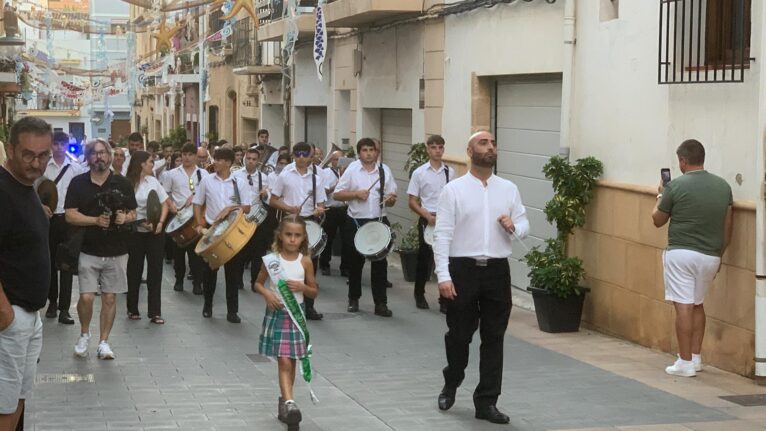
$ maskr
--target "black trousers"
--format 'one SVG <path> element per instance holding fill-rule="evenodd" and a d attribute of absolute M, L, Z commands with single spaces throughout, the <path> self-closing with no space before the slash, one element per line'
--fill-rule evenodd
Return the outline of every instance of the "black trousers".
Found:
<path fill-rule="evenodd" d="M 326 216 L 323 227 L 327 235 L 327 244 L 320 257 L 318 265 L 322 268 L 329 268 L 332 255 L 332 251 L 335 238 L 338 236 L 343 248 L 340 259 L 340 269 L 343 270 L 347 269 L 347 265 L 345 249 L 344 232 L 344 226 L 347 215 L 347 206 L 340 207 L 329 207 L 325 214 Z"/>
<path fill-rule="evenodd" d="M 237 279 L 237 256 L 224 265 L 226 290 L 227 313 L 238 313 L 238 303 L 239 285 Z M 212 270 L 205 262 L 203 272 L 204 308 L 212 310 L 213 298 L 215 293 L 217 281 L 218 269 Z M 239 283 L 242 279 L 240 273 L 239 275 Z"/>
<path fill-rule="evenodd" d="M 445 384 L 452 387 L 457 387 L 462 383 L 469 356 L 469 346 L 476 328 L 480 329 L 480 379 L 473 396 L 476 409 L 495 404 L 501 392 L 503 369 L 503 341 L 511 310 L 511 281 L 509 265 L 507 259 L 491 259 L 486 266 L 477 266 L 476 261 L 470 258 L 450 258 L 449 270 L 457 295 L 455 299 L 447 301 L 447 319 L 448 331 L 445 335 L 445 346 L 448 365 L 443 371 Z"/>
<path fill-rule="evenodd" d="M 354 219 L 348 216 L 346 218 L 344 237 L 344 248 L 347 252 L 347 256 L 349 267 L 349 283 L 348 298 L 358 300 L 361 296 L 361 280 L 365 259 L 356 249 L 354 245 L 354 238 L 358 229 L 366 223 L 378 219 Z M 386 290 L 387 272 L 387 258 L 376 262 L 371 262 L 371 287 L 373 298 L 375 304 L 387 304 L 387 294 Z M 388 219 L 384 217 L 382 222 L 390 226 Z"/>
<path fill-rule="evenodd" d="M 56 307 L 60 311 L 68 311 L 71 304 L 73 274 L 66 271 L 59 271 L 56 267 L 55 263 L 56 261 L 55 257 L 58 244 L 66 242 L 69 236 L 69 231 L 70 227 L 66 222 L 63 214 L 55 215 L 50 219 L 49 242 L 49 246 L 51 259 L 51 272 L 48 298 L 51 306 Z"/>
<path fill-rule="evenodd" d="M 416 274 L 414 289 L 414 294 L 416 297 L 420 297 L 424 296 L 425 290 L 425 286 L 430 277 L 434 267 L 434 257 L 432 247 L 427 244 L 424 239 L 424 230 L 428 223 L 426 219 L 420 216 L 418 223 L 419 248 L 417 257 Z M 443 298 L 440 295 L 439 302 L 443 303 Z"/>
<path fill-rule="evenodd" d="M 183 248 L 179 247 L 173 240 L 174 252 L 174 270 L 176 283 L 183 283 L 186 271 L 186 260 L 188 255 L 189 270 L 193 278 L 193 286 L 202 286 L 203 275 L 203 271 L 205 264 L 201 257 L 194 252 L 196 242 Z"/>
<path fill-rule="evenodd" d="M 148 312 L 149 317 L 161 316 L 161 293 L 162 273 L 165 238 L 164 232 L 158 235 L 146 232 L 132 232 L 130 241 L 127 268 L 128 293 L 127 298 L 127 311 L 132 314 L 138 314 L 139 291 L 145 260 L 147 264 L 147 290 Z"/>

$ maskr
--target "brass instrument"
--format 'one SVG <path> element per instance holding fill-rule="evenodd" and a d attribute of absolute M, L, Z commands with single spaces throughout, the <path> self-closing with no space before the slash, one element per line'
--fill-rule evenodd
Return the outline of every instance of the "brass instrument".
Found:
<path fill-rule="evenodd" d="M 322 161 L 319 165 L 320 168 L 326 168 L 330 161 L 334 153 L 338 152 L 343 153 L 344 153 L 344 151 L 334 143 L 332 143 L 332 147 L 330 151 L 328 151 L 328 152 Z"/>

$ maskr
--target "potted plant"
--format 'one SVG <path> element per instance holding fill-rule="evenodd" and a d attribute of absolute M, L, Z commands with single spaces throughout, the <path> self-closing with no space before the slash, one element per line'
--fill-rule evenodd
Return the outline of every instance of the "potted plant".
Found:
<path fill-rule="evenodd" d="M 409 228 L 406 233 L 402 236 L 396 251 L 399 254 L 404 278 L 408 282 L 414 282 L 416 277 L 417 259 L 419 244 L 417 225 L 413 224 Z M 399 236 L 402 226 L 398 223 L 394 223 L 391 228 Z"/>
<path fill-rule="evenodd" d="M 408 172 L 410 179 L 414 171 L 419 167 L 428 162 L 429 158 L 426 147 L 425 143 L 417 143 L 412 145 L 408 153 L 406 161 L 405 160 L 404 170 Z"/>
<path fill-rule="evenodd" d="M 545 250 L 534 247 L 523 259 L 529 267 L 530 286 L 528 290 L 532 293 L 539 327 L 543 332 L 574 332 L 579 330 L 583 304 L 587 288 L 580 285 L 585 272 L 581 258 L 567 256 L 568 239 L 574 228 L 583 226 L 585 222 L 585 208 L 591 199 L 596 180 L 603 174 L 603 163 L 592 157 L 579 159 L 572 165 L 566 159 L 555 155 L 543 168 L 546 178 L 552 180 L 554 195 L 553 199 L 546 203 L 544 210 L 548 221 L 557 227 L 557 237 L 546 240 Z"/>

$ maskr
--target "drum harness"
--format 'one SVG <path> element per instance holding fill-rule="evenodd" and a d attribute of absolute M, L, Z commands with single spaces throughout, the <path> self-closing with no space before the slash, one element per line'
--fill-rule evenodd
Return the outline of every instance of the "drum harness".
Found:
<path fill-rule="evenodd" d="M 382 222 L 385 202 L 384 200 L 385 174 L 382 162 L 378 165 L 379 171 L 379 177 L 376 181 L 370 188 L 371 190 L 375 185 L 376 183 L 380 183 L 379 196 L 380 204 L 379 202 L 380 211 L 380 215 L 378 219 L 379 222 Z M 356 218 L 352 218 L 356 226 L 357 230 L 361 227 L 359 223 Z"/>

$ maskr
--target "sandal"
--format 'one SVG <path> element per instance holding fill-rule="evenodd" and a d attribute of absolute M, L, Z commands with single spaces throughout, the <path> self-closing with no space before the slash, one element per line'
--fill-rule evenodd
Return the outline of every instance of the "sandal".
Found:
<path fill-rule="evenodd" d="M 131 320 L 140 320 L 141 318 L 140 314 L 136 313 L 132 313 L 128 312 L 128 318 Z"/>
<path fill-rule="evenodd" d="M 165 323 L 165 320 L 160 316 L 155 316 L 150 319 L 151 323 L 161 325 Z"/>

